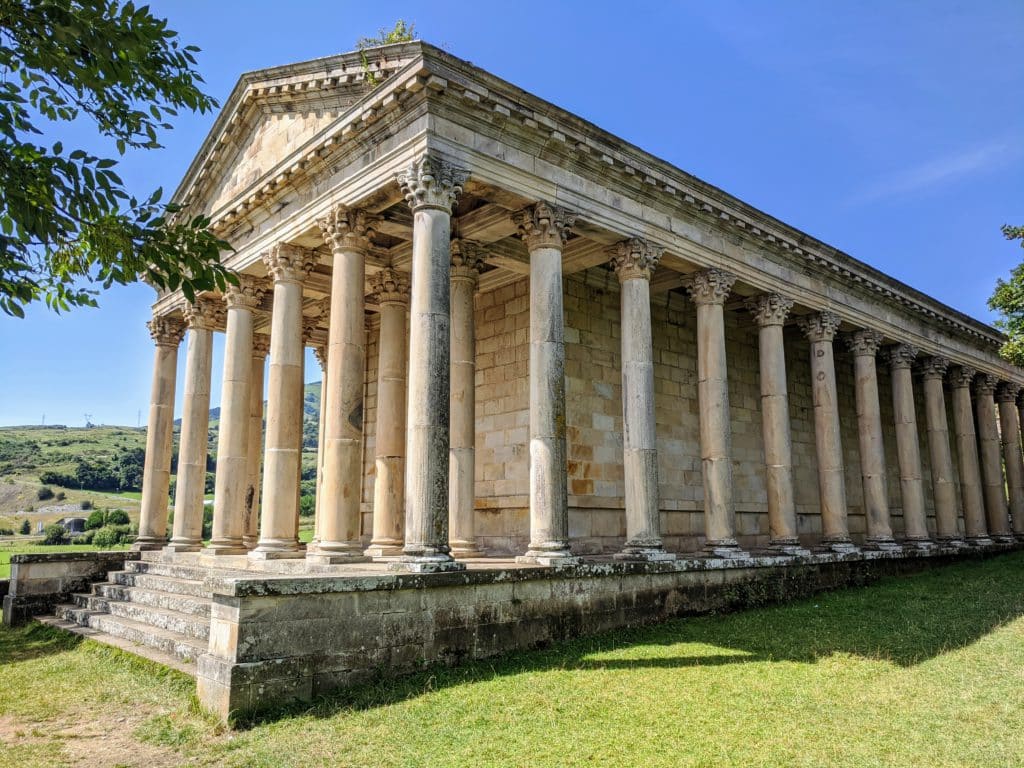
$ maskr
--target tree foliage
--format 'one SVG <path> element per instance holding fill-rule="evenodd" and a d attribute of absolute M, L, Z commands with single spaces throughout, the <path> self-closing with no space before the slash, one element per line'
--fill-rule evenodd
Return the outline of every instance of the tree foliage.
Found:
<path fill-rule="evenodd" d="M 392 29 L 380 28 L 377 37 L 363 37 L 357 40 L 356 47 L 360 51 L 362 67 L 368 84 L 372 87 L 378 85 L 379 81 L 375 74 L 370 70 L 369 62 L 364 50 L 371 48 L 415 40 L 415 23 L 408 23 L 402 19 L 398 19 Z"/>
<path fill-rule="evenodd" d="M 210 233 L 205 216 L 186 217 L 176 205 L 162 205 L 160 188 L 145 198 L 131 197 L 116 171 L 117 161 L 57 143 L 41 144 L 44 129 L 52 131 L 61 123 L 90 121 L 101 136 L 110 139 L 118 152 L 159 148 L 158 134 L 181 109 L 206 113 L 218 104 L 200 89 L 202 79 L 195 70 L 197 48 L 180 44 L 177 34 L 147 8 L 115 0 L 0 0 L 0 173 L 0 311 L 22 317 L 26 305 L 41 300 L 57 312 L 75 306 L 95 306 L 98 289 L 133 282 L 141 276 L 156 287 L 181 290 L 190 299 L 200 290 L 224 287 L 235 280 L 220 263 L 220 252 L 230 247 Z"/>
<path fill-rule="evenodd" d="M 1019 366 L 1024 366 L 1024 261 L 1012 269 L 1008 280 L 998 279 L 993 293 L 988 302 L 990 309 L 999 312 L 1001 316 L 995 323 L 996 327 L 1005 332 L 1008 338 L 1001 349 L 1000 354 L 1008 361 Z M 1006 239 L 1020 241 L 1020 245 L 1024 248 L 1024 227 L 1005 225 L 1001 229 Z"/>

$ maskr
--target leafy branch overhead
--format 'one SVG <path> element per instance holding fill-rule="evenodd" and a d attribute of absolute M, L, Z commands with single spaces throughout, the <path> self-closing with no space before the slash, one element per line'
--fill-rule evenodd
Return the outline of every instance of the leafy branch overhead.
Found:
<path fill-rule="evenodd" d="M 43 133 L 61 122 L 90 121 L 99 134 L 111 140 L 118 153 L 159 148 L 158 135 L 182 109 L 206 114 L 218 104 L 201 90 L 202 79 L 195 70 L 197 48 L 180 44 L 177 34 L 147 8 L 112 0 L 0 0 L 0 169 L 0 308 L 9 315 L 24 316 L 24 307 L 40 299 L 54 310 L 95 305 L 98 288 L 144 279 L 158 288 L 181 289 L 189 299 L 198 291 L 224 287 L 235 279 L 220 262 L 220 253 L 230 247 L 208 231 L 209 220 L 202 216 L 185 217 L 177 206 L 161 204 L 161 189 L 141 199 L 130 195 L 115 169 L 118 161 L 42 140 Z"/>
<path fill-rule="evenodd" d="M 391 30 L 380 28 L 377 37 L 362 37 L 357 41 L 356 46 L 361 55 L 361 65 L 367 82 L 372 89 L 379 84 L 379 78 L 371 71 L 365 51 L 371 48 L 403 42 L 409 42 L 415 40 L 415 23 L 407 23 L 402 19 L 398 19 Z"/>
<path fill-rule="evenodd" d="M 1001 355 L 1010 362 L 1019 366 L 1024 366 L 1024 261 L 1011 271 L 1009 280 L 998 279 L 994 292 L 988 302 L 990 309 L 999 312 L 1002 317 L 994 324 L 1008 335 L 1008 339 L 1001 349 Z M 1005 225 L 1001 229 L 1006 239 L 1020 241 L 1020 245 L 1024 248 L 1024 227 Z"/>

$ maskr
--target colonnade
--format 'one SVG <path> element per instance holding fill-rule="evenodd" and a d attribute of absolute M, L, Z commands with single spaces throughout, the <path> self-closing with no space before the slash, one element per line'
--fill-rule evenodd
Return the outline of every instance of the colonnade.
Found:
<path fill-rule="evenodd" d="M 304 351 L 303 285 L 317 260 L 312 250 L 282 242 L 263 256 L 273 287 L 245 275 L 220 298 L 201 297 L 178 319 L 156 316 L 149 325 L 156 347 L 140 530 L 136 547 L 266 559 L 303 557 L 319 565 L 387 558 L 412 572 L 463 569 L 458 559 L 481 555 L 474 531 L 475 349 L 473 298 L 483 264 L 481 245 L 452 237 L 451 214 L 467 174 L 427 154 L 397 176 L 413 217 L 411 275 L 388 266 L 370 275 L 370 293 L 380 313 L 372 537 L 364 551 L 361 533 L 364 416 L 366 263 L 378 216 L 339 205 L 317 223 L 333 260 L 328 341 L 318 353 L 324 366 L 315 537 L 307 547 L 298 542 Z M 1021 387 L 901 343 L 882 348 L 883 336 L 869 327 L 842 335 L 854 359 L 859 462 L 867 528 L 866 547 L 894 550 L 877 368 L 880 353 L 890 369 L 898 471 L 906 545 L 927 549 L 935 544 L 927 526 L 914 376 L 920 372 L 937 541 L 952 546 L 1024 537 L 1024 457 L 1021 450 Z M 802 555 L 794 489 L 784 326 L 796 321 L 809 342 L 811 389 L 823 544 L 837 552 L 856 551 L 849 529 L 834 350 L 841 318 L 826 309 L 791 318 L 793 299 L 768 291 L 743 302 L 758 327 L 762 424 L 770 542 L 777 554 Z M 573 563 L 568 519 L 562 253 L 576 220 L 573 212 L 539 201 L 512 216 L 529 254 L 529 480 L 530 540 L 521 561 L 545 565 Z M 637 236 L 611 246 L 607 255 L 620 283 L 623 434 L 626 541 L 619 559 L 667 560 L 660 523 L 650 283 L 663 249 Z M 686 276 L 685 286 L 696 308 L 697 385 L 706 549 L 713 556 L 740 558 L 734 499 L 724 311 L 737 278 L 724 269 L 706 268 Z M 227 332 L 212 539 L 205 549 L 201 543 L 213 329 L 222 325 Z M 165 541 L 177 348 L 189 331 L 173 534 Z M 274 293 L 270 336 L 254 333 L 254 315 L 266 289 Z M 943 381 L 950 383 L 958 467 L 953 466 Z M 265 359 L 268 352 L 266 435 L 261 457 Z"/>

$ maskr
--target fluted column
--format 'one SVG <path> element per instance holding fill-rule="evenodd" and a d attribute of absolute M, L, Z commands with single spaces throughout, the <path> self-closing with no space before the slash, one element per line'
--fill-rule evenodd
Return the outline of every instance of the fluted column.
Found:
<path fill-rule="evenodd" d="M 304 345 L 303 340 L 303 282 L 316 263 L 314 254 L 309 250 L 288 244 L 279 244 L 263 256 L 274 283 L 269 372 L 267 387 L 267 418 L 259 543 L 249 554 L 253 559 L 295 558 L 303 555 L 298 542 L 299 477 L 301 473 Z"/>
<path fill-rule="evenodd" d="M 865 514 L 867 526 L 866 543 L 872 547 L 882 549 L 898 549 L 892 534 L 888 501 L 884 444 L 881 423 L 877 378 L 876 356 L 882 342 L 882 335 L 874 330 L 865 329 L 855 332 L 847 337 L 848 346 L 854 357 L 855 377 L 855 396 L 858 425 L 858 439 Z"/>
<path fill-rule="evenodd" d="M 956 490 L 956 476 L 951 454 L 946 406 L 944 396 L 943 383 L 949 364 L 949 359 L 934 356 L 922 360 L 920 364 L 925 398 L 926 424 L 929 450 L 933 495 L 935 510 L 937 539 L 944 545 L 962 546 L 963 537 L 958 527 L 958 504 Z"/>
<path fill-rule="evenodd" d="M 675 556 L 665 552 L 661 535 L 655 419 L 652 333 L 650 302 L 650 278 L 664 250 L 640 238 L 630 238 L 615 245 L 611 251 L 611 265 L 615 270 L 620 283 L 621 358 L 623 424 L 623 457 L 625 496 L 626 540 L 624 549 L 616 556 L 621 559 L 656 560 L 672 560 Z"/>
<path fill-rule="evenodd" d="M 576 215 L 542 201 L 515 214 L 515 222 L 529 252 L 530 264 L 530 348 L 529 371 L 530 449 L 530 543 L 527 552 L 519 558 L 520 562 L 548 565 L 568 564 L 575 561 L 569 546 L 566 448 L 565 361 L 562 280 L 562 250 Z"/>
<path fill-rule="evenodd" d="M 765 459 L 770 545 L 777 553 L 795 555 L 808 554 L 808 550 L 801 547 L 798 539 L 792 467 L 792 450 L 783 328 L 793 304 L 791 300 L 778 294 L 767 294 L 748 299 L 746 305 L 759 327 L 759 356 L 762 426 Z"/>
<path fill-rule="evenodd" d="M 409 275 L 387 267 L 379 271 L 371 281 L 371 288 L 380 309 L 380 322 L 378 346 L 377 391 L 372 539 L 366 554 L 373 557 L 401 556 L 404 540 L 404 503 L 407 389 L 407 339 L 409 292 Z"/>
<path fill-rule="evenodd" d="M 449 522 L 452 553 L 456 558 L 480 557 L 483 553 L 477 545 L 475 533 L 475 371 L 476 341 L 474 311 L 474 297 L 482 265 L 480 245 L 469 241 L 454 239 L 451 244 L 451 376 L 450 419 L 451 429 L 449 470 L 450 476 Z"/>
<path fill-rule="evenodd" d="M 891 374 L 893 405 L 902 506 L 906 544 L 922 549 L 933 547 L 927 526 L 922 479 L 922 469 L 913 386 L 912 366 L 918 353 L 916 348 L 908 344 L 900 344 L 887 350 Z"/>
<path fill-rule="evenodd" d="M 994 395 L 998 380 L 994 375 L 981 374 L 975 381 L 975 406 L 979 444 L 979 455 L 983 485 L 988 533 L 996 541 L 1004 543 L 1013 542 L 1013 537 L 1010 525 L 1005 482 L 1003 473 L 1002 456 Z"/>
<path fill-rule="evenodd" d="M 724 323 L 724 303 L 736 278 L 730 273 L 714 268 L 697 272 L 689 277 L 686 287 L 697 308 L 697 338 L 698 404 L 704 495 L 705 549 L 718 557 L 743 557 L 747 554 L 739 548 L 736 537 L 731 464 L 731 437 Z"/>
<path fill-rule="evenodd" d="M 413 571 L 457 570 L 466 567 L 452 558 L 449 543 L 450 355 L 450 255 L 451 209 L 462 189 L 467 173 L 429 155 L 417 159 L 397 178 L 413 213 L 412 279 L 410 313 L 409 397 L 407 407 L 407 458 L 405 494 L 405 540 L 401 562 L 394 565 Z"/>
<path fill-rule="evenodd" d="M 219 300 L 200 298 L 185 309 L 185 320 L 189 330 L 188 335 L 181 429 L 174 512 L 173 536 L 165 549 L 176 552 L 195 551 L 201 550 L 208 440 L 213 330 L 223 322 L 223 306 Z"/>
<path fill-rule="evenodd" d="M 951 387 L 955 437 L 959 459 L 960 485 L 966 538 L 970 543 L 982 545 L 991 543 L 987 530 L 979 464 L 978 449 L 971 399 L 971 385 L 977 372 L 972 367 L 958 366 L 951 369 L 949 377 Z"/>
<path fill-rule="evenodd" d="M 261 468 L 263 452 L 264 408 L 264 385 L 266 361 L 270 346 L 270 337 L 264 334 L 254 334 L 251 352 L 250 365 L 249 429 L 247 436 L 247 476 L 245 498 L 244 527 L 243 542 L 247 550 L 253 549 L 258 541 L 260 512 Z"/>
<path fill-rule="evenodd" d="M 1009 509 L 1011 520 L 1011 529 L 1014 535 L 1018 536 L 1024 533 L 1024 457 L 1021 445 L 1021 425 L 1016 402 L 1022 386 L 1012 382 L 1002 382 L 996 392 L 998 407 L 1009 502 Z"/>
<path fill-rule="evenodd" d="M 324 407 L 325 412 L 322 500 L 316 525 L 317 542 L 309 548 L 308 557 L 318 563 L 352 562 L 364 559 L 360 535 L 363 423 L 365 372 L 365 261 L 376 219 L 363 211 L 337 206 L 319 224 L 326 243 L 333 255 L 328 353 Z"/>
<path fill-rule="evenodd" d="M 156 316 L 147 324 L 155 344 L 155 352 L 151 398 L 147 427 L 145 460 L 138 536 L 132 548 L 136 550 L 160 549 L 166 542 L 171 458 L 172 460 L 173 420 L 178 350 L 185 331 L 183 323 L 175 318 Z"/>
<path fill-rule="evenodd" d="M 212 555 L 246 554 L 244 543 L 246 487 L 248 469 L 248 432 L 250 424 L 250 396 L 252 365 L 253 311 L 261 302 L 264 292 L 263 286 L 250 277 L 244 275 L 239 277 L 239 285 L 228 287 L 225 297 L 227 309 L 226 337 L 214 499 L 214 508 L 211 540 L 204 553 Z"/>
<path fill-rule="evenodd" d="M 823 543 L 838 552 L 856 551 L 849 534 L 842 449 L 835 372 L 833 341 L 840 324 L 840 317 L 829 311 L 824 311 L 801 318 L 801 325 L 810 343 L 812 393 L 823 537 Z"/>

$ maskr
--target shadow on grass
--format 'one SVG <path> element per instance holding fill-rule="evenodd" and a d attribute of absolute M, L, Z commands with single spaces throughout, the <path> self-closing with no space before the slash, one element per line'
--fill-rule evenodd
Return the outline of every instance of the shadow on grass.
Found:
<path fill-rule="evenodd" d="M 82 641 L 82 637 L 48 627 L 31 621 L 29 624 L 13 629 L 0 625 L 0 665 L 29 661 L 37 658 L 69 651 L 77 647 Z"/>
<path fill-rule="evenodd" d="M 708 667 L 761 662 L 811 663 L 838 654 L 881 660 L 906 668 L 970 644 L 1024 614 L 1024 551 L 979 561 L 963 562 L 913 575 L 885 579 L 871 586 L 826 593 L 790 603 L 727 614 L 691 617 L 569 641 L 540 650 L 520 652 L 455 668 L 432 666 L 407 678 L 385 679 L 333 693 L 313 703 L 286 707 L 234 724 L 243 728 L 293 715 L 328 718 L 342 711 L 370 709 L 403 701 L 444 688 L 487 681 L 498 677 L 558 670 L 613 670 Z M 679 646 L 679 653 L 666 655 L 667 648 Z"/>

